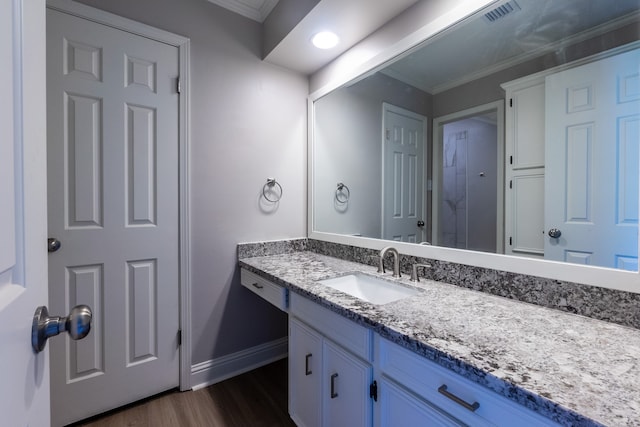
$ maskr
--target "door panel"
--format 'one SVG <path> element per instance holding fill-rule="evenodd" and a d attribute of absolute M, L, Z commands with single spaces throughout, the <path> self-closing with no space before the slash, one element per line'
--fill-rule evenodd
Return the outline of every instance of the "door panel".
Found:
<path fill-rule="evenodd" d="M 43 65 L 45 53 L 45 3 L 41 0 L 11 0 L 0 2 L 0 115 L 0 379 L 0 424 L 8 426 L 49 426 L 49 345 L 40 353 L 34 353 L 31 346 L 31 324 L 36 307 L 47 304 L 46 212 L 46 163 L 43 154 L 46 148 L 46 112 L 42 101 L 46 86 L 46 77 Z"/>
<path fill-rule="evenodd" d="M 65 174 L 64 178 L 67 183 L 66 196 L 66 223 L 69 228 L 94 228 L 103 226 L 104 208 L 102 161 L 103 143 L 101 130 L 103 126 L 102 100 L 98 98 L 63 93 L 66 116 L 66 128 L 67 134 L 64 140 L 65 150 L 68 154 L 67 165 L 63 170 Z"/>
<path fill-rule="evenodd" d="M 68 340 L 66 351 L 69 356 L 67 370 L 68 374 L 67 381 L 73 382 L 104 374 L 104 354 L 105 350 L 103 312 L 101 297 L 104 291 L 103 272 L 103 266 L 99 264 L 79 267 L 68 267 L 66 273 L 67 281 L 65 286 L 69 301 L 69 306 L 73 307 L 79 304 L 87 304 L 92 308 L 93 316 L 92 332 L 81 341 Z"/>
<path fill-rule="evenodd" d="M 545 258 L 562 261 L 637 271 L 638 228 L 640 143 L 640 93 L 637 89 L 640 50 L 635 50 L 553 74 L 546 78 L 546 120 L 545 229 L 558 228 L 562 233 L 559 238 L 545 237 Z"/>
<path fill-rule="evenodd" d="M 52 344 L 52 397 L 54 425 L 70 423 L 178 386 L 179 378 L 178 338 L 179 319 L 178 238 L 178 94 L 176 88 L 179 60 L 176 47 L 57 11 L 47 10 L 48 130 L 49 233 L 61 241 L 62 248 L 49 256 L 50 302 L 52 312 L 65 312 L 76 304 L 90 304 L 94 313 L 93 332 L 82 342 L 61 341 Z"/>

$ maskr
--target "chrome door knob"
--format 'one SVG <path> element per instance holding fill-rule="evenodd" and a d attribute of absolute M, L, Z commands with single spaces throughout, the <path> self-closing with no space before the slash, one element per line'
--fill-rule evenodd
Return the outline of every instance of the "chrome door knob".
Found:
<path fill-rule="evenodd" d="M 84 338 L 90 332 L 92 319 L 92 312 L 89 306 L 85 305 L 77 305 L 71 311 L 67 317 L 49 316 L 48 310 L 46 306 L 41 306 L 36 309 L 33 319 L 32 328 L 32 347 L 35 353 L 41 352 L 45 347 L 47 339 L 66 331 L 72 339 L 77 340 Z"/>
<path fill-rule="evenodd" d="M 548 231 L 548 235 L 553 238 L 558 238 L 562 235 L 561 230 L 560 230 L 556 228 L 552 228 Z"/>
<path fill-rule="evenodd" d="M 48 238 L 48 242 L 47 246 L 48 252 L 55 252 L 61 248 L 61 243 L 58 239 L 54 238 Z"/>

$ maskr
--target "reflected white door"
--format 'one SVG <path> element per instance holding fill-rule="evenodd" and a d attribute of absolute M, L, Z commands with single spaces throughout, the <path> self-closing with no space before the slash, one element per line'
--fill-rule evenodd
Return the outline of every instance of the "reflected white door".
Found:
<path fill-rule="evenodd" d="M 60 239 L 61 249 L 49 255 L 50 312 L 66 312 L 76 304 L 87 304 L 93 308 L 94 322 L 91 334 L 82 341 L 60 340 L 51 345 L 52 419 L 54 425 L 70 423 L 178 386 L 179 375 L 178 190 L 178 94 L 176 88 L 179 61 L 178 48 L 57 11 L 47 10 L 49 236 Z"/>
<path fill-rule="evenodd" d="M 1 425 L 6 426 L 47 426 L 49 422 L 49 381 L 48 344 L 43 352 L 35 354 L 31 347 L 31 323 L 36 307 L 47 304 L 46 245 L 46 166 L 44 154 L 46 148 L 44 95 L 46 82 L 44 69 L 45 49 L 45 3 L 41 0 L 12 0 L 0 2 L 0 82 L 0 151 L 0 403 Z"/>
<path fill-rule="evenodd" d="M 640 50 L 635 50 L 551 75 L 546 78 L 545 213 L 546 232 L 554 228 L 561 231 L 560 238 L 545 236 L 545 258 L 562 261 L 638 271 L 638 231 L 640 135 Z"/>
<path fill-rule="evenodd" d="M 425 240 L 425 224 L 419 225 L 419 221 L 425 221 L 423 216 L 424 184 L 424 136 L 426 132 L 426 118 L 410 111 L 384 103 L 383 108 L 383 160 L 382 235 L 383 239 L 417 243 Z"/>

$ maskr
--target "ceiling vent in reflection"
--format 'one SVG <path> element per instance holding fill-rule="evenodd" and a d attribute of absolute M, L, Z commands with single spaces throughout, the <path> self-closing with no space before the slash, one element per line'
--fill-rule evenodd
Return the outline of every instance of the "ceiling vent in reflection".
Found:
<path fill-rule="evenodd" d="M 484 16 L 489 23 L 493 23 L 521 9 L 515 0 L 511 0 L 495 8 L 488 12 Z"/>

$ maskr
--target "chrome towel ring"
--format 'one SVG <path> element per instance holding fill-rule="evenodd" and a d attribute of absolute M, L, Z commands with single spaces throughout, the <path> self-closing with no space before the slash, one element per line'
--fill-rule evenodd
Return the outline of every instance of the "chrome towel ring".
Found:
<path fill-rule="evenodd" d="M 344 183 L 340 182 L 338 183 L 337 184 L 337 188 L 335 192 L 335 198 L 338 203 L 343 204 L 347 203 L 349 201 L 350 197 L 350 191 L 348 187 Z"/>
<path fill-rule="evenodd" d="M 266 183 L 263 187 L 262 192 L 264 198 L 271 203 L 275 203 L 279 202 L 283 194 L 283 190 L 281 185 L 277 182 L 275 178 L 268 178 Z M 276 186 L 278 189 L 277 191 L 275 190 Z M 271 197 L 268 196 L 270 193 Z"/>

